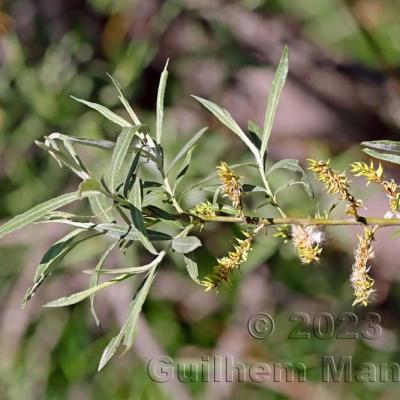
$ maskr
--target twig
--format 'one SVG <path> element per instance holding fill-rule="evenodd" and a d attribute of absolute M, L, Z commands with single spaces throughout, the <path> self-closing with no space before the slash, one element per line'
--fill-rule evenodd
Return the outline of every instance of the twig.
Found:
<path fill-rule="evenodd" d="M 244 217 L 245 218 L 230 216 L 214 216 L 198 215 L 192 217 L 198 219 L 203 222 L 212 222 L 235 223 L 244 223 L 252 225 L 262 225 L 266 226 L 281 225 L 296 225 L 307 226 L 311 225 L 328 226 L 368 225 L 375 225 L 381 227 L 396 226 L 400 226 L 400 219 L 376 218 L 375 217 L 367 218 L 361 217 L 357 219 L 334 219 L 312 218 L 293 218 L 289 217 L 285 218 L 273 218 Z"/>

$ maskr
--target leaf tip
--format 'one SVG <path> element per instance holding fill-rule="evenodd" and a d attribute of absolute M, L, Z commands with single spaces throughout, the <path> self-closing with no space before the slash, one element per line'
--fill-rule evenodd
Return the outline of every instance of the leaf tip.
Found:
<path fill-rule="evenodd" d="M 167 58 L 164 68 L 164 71 L 167 72 L 169 64 L 170 58 Z"/>

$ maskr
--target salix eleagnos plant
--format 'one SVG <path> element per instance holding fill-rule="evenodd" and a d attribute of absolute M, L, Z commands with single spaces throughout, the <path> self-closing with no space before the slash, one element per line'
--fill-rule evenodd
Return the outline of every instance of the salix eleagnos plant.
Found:
<path fill-rule="evenodd" d="M 301 184 L 309 195 L 314 196 L 306 175 L 298 160 L 290 159 L 281 160 L 272 165 L 268 157 L 268 144 L 278 103 L 288 72 L 288 49 L 285 47 L 275 75 L 267 102 L 264 125 L 248 124 L 251 132 L 247 133 L 237 124 L 228 111 L 205 99 L 193 96 L 224 125 L 242 140 L 254 159 L 252 163 L 231 166 L 222 160 L 211 175 L 197 184 L 182 189 L 182 180 L 188 170 L 196 144 L 207 129 L 200 129 L 183 147 L 167 166 L 164 158 L 163 133 L 164 96 L 168 74 L 166 65 L 160 79 L 157 98 L 155 130 L 143 124 L 124 96 L 118 82 L 110 76 L 130 120 L 121 117 L 102 105 L 75 98 L 79 102 L 97 111 L 122 129 L 116 141 L 94 140 L 53 133 L 36 144 L 54 158 L 59 165 L 68 167 L 81 181 L 77 190 L 51 199 L 12 219 L 0 227 L 0 238 L 29 224 L 65 224 L 71 226 L 72 231 L 54 243 L 42 258 L 23 302 L 28 302 L 69 252 L 90 239 L 100 236 L 107 236 L 111 241 L 93 270 L 84 271 L 92 275 L 89 288 L 47 303 L 44 307 L 64 307 L 89 298 L 92 314 L 99 325 L 94 305 L 95 293 L 138 274 L 143 274 L 143 281 L 131 302 L 127 319 L 120 331 L 105 348 L 100 361 L 99 370 L 104 366 L 122 345 L 127 349 L 131 348 L 136 335 L 138 317 L 157 271 L 163 260 L 171 251 L 181 254 L 190 277 L 207 291 L 218 290 L 225 284 L 229 285 L 233 274 L 247 259 L 257 234 L 268 229 L 274 230 L 273 235 L 293 243 L 302 264 L 317 263 L 322 255 L 324 240 L 323 227 L 334 225 L 361 225 L 364 231 L 359 235 L 350 281 L 354 289 L 354 304 L 368 305 L 374 292 L 374 281 L 370 274 L 369 260 L 374 256 L 373 247 L 374 233 L 381 227 L 399 225 L 400 191 L 395 181 L 385 177 L 382 166 L 357 161 L 351 165 L 351 172 L 366 179 L 367 184 L 381 185 L 389 200 L 388 209 L 383 218 L 364 216 L 363 202 L 352 194 L 351 182 L 345 172 L 339 172 L 332 168 L 329 161 L 308 160 L 308 168 L 323 185 L 327 193 L 346 204 L 345 217 L 333 219 L 330 212 L 317 213 L 314 217 L 295 218 L 288 216 L 279 202 L 277 194 L 292 184 Z M 241 233 L 226 256 L 217 259 L 211 273 L 199 278 L 195 250 L 203 244 L 196 235 L 209 222 L 240 224 Z M 136 241 L 154 258 L 147 265 L 105 269 L 107 258 L 114 249 L 123 252 Z M 97 177 L 85 166 L 76 149 L 80 145 L 111 152 L 111 161 L 101 177 Z M 395 141 L 363 142 L 367 154 L 379 159 L 400 163 L 400 145 Z M 211 200 L 185 208 L 177 193 L 187 192 L 212 179 L 218 180 Z M 257 192 L 263 194 L 273 213 L 270 217 L 260 217 L 252 210 L 246 209 L 243 198 Z M 271 185 L 270 175 L 279 168 L 293 171 L 301 177 L 282 188 L 274 189 Z M 86 198 L 91 208 L 91 215 L 80 215 L 58 210 L 71 203 Z M 238 166 L 257 170 L 259 183 L 246 182 L 237 173 Z M 149 170 L 153 176 L 149 179 Z"/>

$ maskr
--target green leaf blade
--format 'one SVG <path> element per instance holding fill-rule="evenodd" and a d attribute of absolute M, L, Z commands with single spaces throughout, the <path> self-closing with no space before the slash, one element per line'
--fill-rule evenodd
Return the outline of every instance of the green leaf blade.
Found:
<path fill-rule="evenodd" d="M 302 167 L 299 165 L 299 161 L 295 159 L 282 159 L 271 166 L 266 175 L 267 177 L 273 172 L 279 169 L 285 169 L 296 172 L 300 173 L 300 174 L 304 175 L 304 171 Z"/>
<path fill-rule="evenodd" d="M 99 236 L 99 233 L 93 233 L 85 237 L 78 240 L 74 240 L 81 234 L 87 230 L 83 228 L 79 228 L 69 233 L 59 240 L 50 247 L 42 258 L 39 265 L 36 270 L 32 286 L 27 291 L 22 304 L 23 308 L 30 299 L 31 299 L 45 280 L 47 278 L 53 273 L 54 269 L 58 266 L 68 253 L 81 243 L 94 237 Z"/>
<path fill-rule="evenodd" d="M 117 336 L 113 337 L 109 343 L 104 350 L 101 357 L 98 368 L 98 371 L 101 371 L 104 367 L 114 355 L 116 352 L 122 341 L 124 334 L 124 332 L 121 328 L 121 330 Z"/>
<path fill-rule="evenodd" d="M 96 273 L 90 278 L 89 287 L 89 288 L 93 288 L 97 286 L 99 283 L 99 279 L 100 273 L 106 260 L 117 244 L 119 242 L 115 242 L 110 245 L 102 255 L 95 267 L 94 272 Z M 91 313 L 94 319 L 97 326 L 100 327 L 100 321 L 95 310 L 94 302 L 96 293 L 91 293 L 90 296 L 90 305 Z"/>
<path fill-rule="evenodd" d="M 165 92 L 168 75 L 168 69 L 167 71 L 169 60 L 167 60 L 166 64 L 162 73 L 160 79 L 157 96 L 156 115 L 156 143 L 160 144 L 161 143 L 163 123 L 164 111 L 164 102 Z"/>
<path fill-rule="evenodd" d="M 273 80 L 271 89 L 270 93 L 268 97 L 267 109 L 266 109 L 264 125 L 262 135 L 262 141 L 260 153 L 262 157 L 267 149 L 269 140 L 271 133 L 279 100 L 281 93 L 287 77 L 289 66 L 288 53 L 288 49 L 287 44 L 284 49 L 278 66 Z"/>
<path fill-rule="evenodd" d="M 117 90 L 119 97 L 119 99 L 125 108 L 134 123 L 134 124 L 139 125 L 140 121 L 136 114 L 123 94 L 120 83 L 112 76 L 113 75 L 107 74 L 109 78 L 110 78 Z"/>
<path fill-rule="evenodd" d="M 372 149 L 367 148 L 362 150 L 370 156 L 377 159 L 393 163 L 399 165 L 400 165 L 400 155 L 398 155 L 394 153 L 386 153 L 377 151 Z"/>
<path fill-rule="evenodd" d="M 183 255 L 187 271 L 190 277 L 195 283 L 200 284 L 199 276 L 198 271 L 198 267 L 197 262 L 193 259 L 193 255 L 189 254 L 187 255 Z"/>
<path fill-rule="evenodd" d="M 155 259 L 150 263 L 145 265 L 133 267 L 120 268 L 106 269 L 101 269 L 100 271 L 96 270 L 87 270 L 83 272 L 94 275 L 105 274 L 109 275 L 122 274 L 127 274 L 134 275 L 142 273 L 147 272 L 152 268 L 153 268 L 155 264 L 159 264 L 166 254 L 165 251 L 161 251 Z"/>
<path fill-rule="evenodd" d="M 126 273 L 111 280 L 102 283 L 85 290 L 75 293 L 69 296 L 59 298 L 44 305 L 44 307 L 50 308 L 54 308 L 63 307 L 79 303 L 97 292 L 101 290 L 111 286 L 129 277 Z"/>
<path fill-rule="evenodd" d="M 112 157 L 108 173 L 108 182 L 110 190 L 115 190 L 118 184 L 119 175 L 129 148 L 134 136 L 135 132 L 134 128 L 124 128 L 118 137 L 115 147 L 112 154 Z"/>
<path fill-rule="evenodd" d="M 144 283 L 140 289 L 137 293 L 132 303 L 131 310 L 126 326 L 125 333 L 123 341 L 125 348 L 124 353 L 131 348 L 136 337 L 137 333 L 137 324 L 142 307 L 146 298 L 148 294 L 152 283 L 155 277 L 156 269 L 158 264 L 155 264 L 149 273 Z"/>
<path fill-rule="evenodd" d="M 234 120 L 229 112 L 225 109 L 220 107 L 214 103 L 206 99 L 197 96 L 191 95 L 213 114 L 217 117 L 218 120 L 237 135 L 246 145 L 252 152 L 258 161 L 260 160 L 260 153 L 256 147 L 247 136 L 239 126 Z"/>
<path fill-rule="evenodd" d="M 105 235 L 113 238 L 123 240 L 121 239 L 131 240 L 135 241 L 140 239 L 137 229 L 133 226 L 122 225 L 115 223 L 103 223 L 97 224 L 85 222 L 74 221 L 66 219 L 54 219 L 52 220 L 44 220 L 39 223 L 61 223 L 88 230 L 94 230 Z M 169 241 L 173 239 L 170 235 L 165 233 L 149 229 L 146 229 L 149 240 L 154 241 Z"/>
<path fill-rule="evenodd" d="M 1 226 L 0 227 L 0 239 L 6 235 L 24 227 L 29 224 L 38 220 L 44 216 L 48 213 L 54 210 L 58 209 L 71 203 L 77 200 L 90 194 L 90 192 L 83 193 L 79 194 L 78 192 L 73 192 L 65 194 L 59 196 L 40 204 L 23 213 L 16 216 Z"/>
<path fill-rule="evenodd" d="M 131 124 L 123 118 L 113 112 L 106 107 L 97 103 L 91 102 L 78 98 L 74 96 L 71 96 L 73 99 L 97 111 L 109 120 L 114 123 L 124 128 L 128 128 L 132 126 L 132 124 Z"/>
<path fill-rule="evenodd" d="M 115 218 L 112 211 L 113 207 L 114 207 L 111 199 L 106 196 L 102 194 L 97 195 L 89 197 L 89 201 L 91 209 L 95 217 L 99 219 L 100 221 L 105 223 L 109 223 L 114 222 Z"/>
<path fill-rule="evenodd" d="M 133 204 L 130 209 L 131 216 L 134 227 L 136 228 L 139 236 L 139 240 L 141 241 L 143 245 L 150 253 L 154 254 L 158 254 L 157 251 L 149 240 L 142 211 L 142 204 L 141 189 L 140 180 L 136 178 L 133 188 L 133 193 L 132 200 Z"/>
<path fill-rule="evenodd" d="M 200 240 L 197 237 L 193 236 L 185 236 L 183 237 L 175 237 L 172 242 L 172 248 L 178 253 L 184 253 L 182 254 L 188 253 L 193 251 L 202 245 Z"/>
<path fill-rule="evenodd" d="M 382 152 L 389 152 L 393 153 L 400 154 L 400 141 L 382 140 L 379 140 L 375 141 L 366 141 L 361 143 L 362 146 L 367 147 L 374 150 Z"/>
<path fill-rule="evenodd" d="M 130 312 L 127 320 L 116 337 L 112 339 L 103 352 L 100 360 L 98 369 L 99 371 L 104 368 L 104 367 L 117 351 L 119 346 L 123 343 L 126 351 L 131 347 L 136 337 L 137 331 L 137 324 L 141 310 L 155 276 L 156 269 L 158 264 L 155 264 L 149 273 L 143 284 L 132 301 L 130 307 Z"/>

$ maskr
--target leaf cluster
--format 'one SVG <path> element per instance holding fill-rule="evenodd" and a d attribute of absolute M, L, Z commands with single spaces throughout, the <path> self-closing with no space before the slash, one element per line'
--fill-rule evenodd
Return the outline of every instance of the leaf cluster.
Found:
<path fill-rule="evenodd" d="M 110 242 L 94 268 L 83 272 L 91 275 L 89 288 L 49 302 L 45 307 L 64 307 L 89 298 L 92 313 L 96 323 L 100 324 L 95 308 L 95 297 L 98 292 L 139 274 L 143 275 L 142 283 L 131 302 L 128 318 L 118 334 L 113 338 L 104 351 L 98 368 L 102 369 L 122 344 L 126 350 L 131 347 L 136 335 L 138 317 L 159 266 L 170 251 L 181 254 L 189 275 L 196 284 L 202 284 L 199 275 L 195 250 L 203 244 L 193 232 L 200 230 L 207 219 L 237 215 L 244 226 L 252 224 L 242 211 L 238 214 L 235 204 L 231 204 L 223 198 L 224 187 L 220 182 L 214 183 L 217 171 L 186 187 L 182 183 L 189 168 L 194 150 L 207 128 L 200 128 L 167 165 L 164 151 L 163 136 L 164 99 L 168 74 L 168 61 L 160 77 L 156 106 L 156 120 L 154 129 L 142 122 L 125 97 L 118 82 L 110 76 L 120 101 L 130 119 L 124 118 L 100 104 L 73 97 L 77 101 L 94 110 L 122 129 L 115 141 L 80 138 L 59 133 L 52 133 L 36 144 L 50 155 L 60 166 L 70 169 L 81 181 L 75 192 L 64 194 L 43 203 L 20 215 L 16 216 L 0 227 L 0 238 L 29 224 L 65 224 L 74 229 L 55 242 L 45 254 L 39 264 L 31 286 L 26 293 L 23 304 L 29 301 L 56 269 L 69 252 L 88 240 L 106 236 Z M 267 205 L 271 206 L 284 218 L 285 214 L 279 205 L 278 194 L 293 185 L 300 185 L 313 197 L 313 191 L 298 160 L 286 159 L 271 164 L 268 158 L 268 145 L 279 100 L 289 70 L 288 47 L 285 47 L 273 80 L 271 90 L 267 99 L 264 125 L 260 127 L 249 121 L 248 132 L 244 131 L 226 110 L 208 100 L 192 96 L 207 109 L 227 128 L 237 135 L 254 157 L 255 162 L 226 166 L 228 172 L 247 167 L 258 172 L 259 184 L 238 183 L 238 196 L 243 197 L 261 192 L 264 199 L 258 208 Z M 111 253 L 117 250 L 124 252 L 137 241 L 153 260 L 144 265 L 110 269 L 105 266 Z M 85 164 L 78 152 L 80 147 L 88 147 L 95 151 L 111 153 L 110 161 L 102 176 L 96 176 Z M 208 202 L 205 208 L 201 206 L 185 209 L 183 199 L 191 190 L 212 191 L 212 202 Z M 275 189 L 271 187 L 270 178 L 280 168 L 295 174 L 296 178 Z M 87 199 L 91 210 L 90 215 L 77 215 L 60 209 L 81 199 Z M 251 237 L 262 229 L 261 225 L 248 232 Z M 202 215 L 194 210 L 208 209 L 208 215 Z"/>

